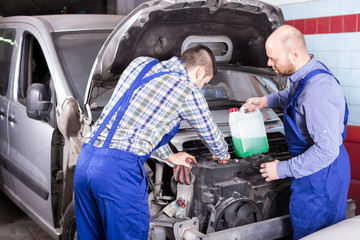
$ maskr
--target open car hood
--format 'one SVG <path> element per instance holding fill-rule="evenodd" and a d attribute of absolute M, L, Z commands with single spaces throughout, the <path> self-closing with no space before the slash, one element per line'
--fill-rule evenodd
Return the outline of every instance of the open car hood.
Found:
<path fill-rule="evenodd" d="M 278 27 L 284 23 L 284 19 L 280 9 L 267 3 L 251 0 L 194 0 L 190 1 L 176 0 L 164 0 L 162 1 L 150 1 L 142 4 L 120 22 L 105 42 L 96 59 L 90 75 L 85 98 L 85 105 L 90 116 L 90 106 L 94 100 L 112 90 L 123 71 L 132 60 L 140 56 L 148 56 L 163 60 L 169 59 L 173 56 L 180 56 L 183 51 L 190 47 L 201 43 L 211 48 L 215 53 L 218 64 L 251 66 L 256 67 L 266 67 L 267 59 L 265 49 L 265 42 L 268 36 Z"/>

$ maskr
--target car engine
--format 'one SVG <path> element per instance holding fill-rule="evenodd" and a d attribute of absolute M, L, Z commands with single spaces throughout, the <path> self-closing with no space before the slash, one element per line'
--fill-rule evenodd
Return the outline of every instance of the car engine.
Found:
<path fill-rule="evenodd" d="M 172 168 L 165 168 L 163 175 L 164 179 L 158 180 L 151 184 L 156 196 L 150 197 L 150 207 L 152 227 L 151 230 L 162 227 L 167 228 L 177 221 L 189 218 L 196 217 L 199 221 L 199 231 L 206 234 L 248 224 L 283 215 L 288 214 L 288 210 L 290 194 L 290 183 L 288 179 L 266 182 L 261 176 L 259 170 L 261 163 L 277 159 L 280 160 L 289 159 L 289 154 L 285 142 L 285 136 L 281 133 L 275 132 L 273 133 L 267 133 L 269 144 L 269 151 L 265 154 L 260 154 L 243 158 L 239 158 L 235 155 L 231 137 L 225 138 L 229 146 L 229 152 L 231 155 L 231 160 L 226 164 L 219 164 L 215 161 L 211 159 L 211 154 L 204 143 L 200 140 L 193 140 L 184 142 L 182 147 L 184 151 L 196 157 L 199 165 L 193 165 L 191 172 L 195 176 L 194 180 L 190 186 L 176 183 L 173 179 L 171 182 L 170 190 L 166 190 L 166 178 L 171 178 L 172 172 L 166 171 Z M 165 206 L 178 197 L 186 195 L 187 206 L 186 213 L 179 217 L 170 217 L 165 214 L 163 210 Z M 169 228 L 166 234 L 160 237 L 158 233 L 149 234 L 150 239 L 174 239 L 171 235 Z M 149 168 L 148 177 L 153 180 L 153 172 Z M 154 190 L 158 184 L 162 185 L 162 190 Z M 182 189 L 182 193 L 178 194 L 179 189 Z M 157 166 L 162 163 L 156 163 Z M 156 170 L 161 169 L 157 167 Z"/>

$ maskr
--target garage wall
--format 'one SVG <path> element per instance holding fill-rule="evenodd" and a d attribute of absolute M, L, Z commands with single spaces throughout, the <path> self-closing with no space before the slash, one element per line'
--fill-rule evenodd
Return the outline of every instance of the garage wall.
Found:
<path fill-rule="evenodd" d="M 326 64 L 338 79 L 343 88 L 348 101 L 350 114 L 349 121 L 349 125 L 360 125 L 360 0 L 316 0 L 294 3 L 285 2 L 288 0 L 283 0 L 285 3 L 277 4 L 282 10 L 287 24 L 293 25 L 304 33 L 309 53 L 314 54 L 316 58 Z"/>

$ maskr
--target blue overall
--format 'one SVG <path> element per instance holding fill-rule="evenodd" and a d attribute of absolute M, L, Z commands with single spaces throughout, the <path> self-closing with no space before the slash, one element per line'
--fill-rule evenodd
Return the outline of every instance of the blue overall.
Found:
<path fill-rule="evenodd" d="M 76 166 L 74 180 L 75 202 L 76 219 L 78 239 L 83 240 L 108 239 L 119 240 L 126 239 L 147 240 L 150 217 L 148 204 L 147 185 L 147 181 L 144 166 L 144 162 L 150 157 L 151 153 L 145 156 L 138 156 L 135 154 L 116 149 L 110 148 L 109 146 L 117 128 L 129 104 L 131 97 L 136 89 L 153 79 L 162 75 L 171 73 L 180 74 L 176 72 L 160 72 L 144 78 L 147 72 L 160 61 L 154 60 L 144 67 L 125 94 L 123 95 L 109 113 L 88 144 L 84 144 L 80 153 Z M 95 147 L 93 144 L 112 117 L 117 112 L 118 112 L 115 120 L 102 147 Z M 168 143 L 177 132 L 180 125 L 179 123 L 173 130 L 164 136 L 156 148 Z"/>
<path fill-rule="evenodd" d="M 338 157 L 327 167 L 313 174 L 297 179 L 291 178 L 291 194 L 289 210 L 290 212 L 290 217 L 294 232 L 293 239 L 298 239 L 327 226 L 337 223 L 345 218 L 347 203 L 347 197 L 350 181 L 350 169 L 349 158 L 343 143 L 342 143 Z M 296 123 L 295 108 L 300 94 L 309 79 L 318 74 L 327 74 L 332 75 L 330 72 L 323 69 L 315 69 L 309 73 L 300 81 L 298 86 L 294 93 L 289 95 L 284 113 L 284 125 L 287 143 L 290 154 L 294 157 L 301 154 L 307 150 L 310 146 L 304 139 L 297 127 Z M 348 115 L 348 109 L 346 105 L 344 120 L 344 131 L 341 137 L 344 139 L 346 135 L 346 127 Z"/>

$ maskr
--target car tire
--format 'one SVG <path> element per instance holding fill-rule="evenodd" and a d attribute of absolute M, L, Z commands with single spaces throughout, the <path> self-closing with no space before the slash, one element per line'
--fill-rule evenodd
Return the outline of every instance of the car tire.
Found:
<path fill-rule="evenodd" d="M 77 239 L 76 234 L 76 230 L 75 211 L 75 203 L 73 200 L 68 206 L 64 214 L 63 220 L 62 231 L 62 240 L 73 240 Z"/>

